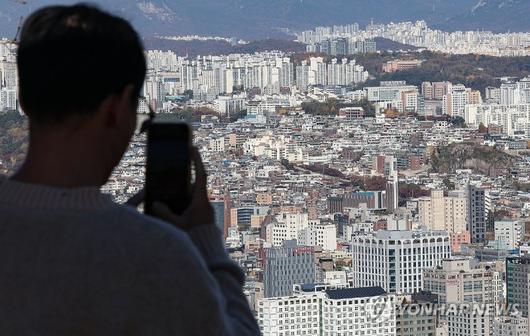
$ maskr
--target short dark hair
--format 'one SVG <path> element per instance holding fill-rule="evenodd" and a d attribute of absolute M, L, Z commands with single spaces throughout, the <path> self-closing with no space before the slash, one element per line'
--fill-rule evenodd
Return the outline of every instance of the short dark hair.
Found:
<path fill-rule="evenodd" d="M 71 6 L 49 6 L 36 11 L 25 21 L 21 31 L 17 60 L 19 75 L 19 90 L 24 109 L 30 119 L 41 123 L 62 122 L 74 113 L 79 114 L 88 114 L 99 106 L 108 95 L 121 93 L 127 85 L 133 85 L 137 99 L 145 79 L 146 64 L 142 42 L 132 26 L 124 19 L 107 13 L 91 5 L 79 4 Z"/>

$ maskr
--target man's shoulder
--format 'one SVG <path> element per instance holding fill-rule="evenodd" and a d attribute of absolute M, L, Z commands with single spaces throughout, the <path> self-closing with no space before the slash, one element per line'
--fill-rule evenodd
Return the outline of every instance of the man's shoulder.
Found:
<path fill-rule="evenodd" d="M 136 245 L 135 248 L 144 248 L 148 249 L 153 253 L 159 250 L 179 250 L 181 254 L 183 252 L 195 253 L 195 248 L 188 234 L 184 231 L 166 222 L 150 216 L 141 213 L 136 209 L 129 206 L 116 204 L 113 210 L 113 221 L 114 230 L 117 230 L 116 237 L 119 239 L 122 246 Z"/>
<path fill-rule="evenodd" d="M 116 221 L 122 224 L 132 230 L 139 230 L 143 232 L 145 231 L 154 234 L 173 236 L 179 238 L 190 239 L 186 233 L 186 232 L 160 219 L 139 212 L 136 208 L 126 205 L 115 204 L 113 211 L 116 217 Z"/>

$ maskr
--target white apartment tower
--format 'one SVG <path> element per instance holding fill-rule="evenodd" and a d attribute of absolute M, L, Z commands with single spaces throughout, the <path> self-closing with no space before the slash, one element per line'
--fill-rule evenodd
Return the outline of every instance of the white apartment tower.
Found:
<path fill-rule="evenodd" d="M 387 295 L 381 287 L 357 288 L 337 288 L 333 286 L 319 285 L 317 286 L 295 286 L 294 294 L 290 296 L 261 299 L 258 306 L 258 321 L 262 334 L 266 336 L 309 335 L 325 336 L 340 335 L 395 336 L 396 319 L 394 307 L 395 299 L 392 295 Z M 373 312 L 377 311 L 377 317 Z"/>
<path fill-rule="evenodd" d="M 444 231 L 434 231 L 418 230 L 416 231 L 379 231 L 375 233 L 356 236 L 352 237 L 352 269 L 353 285 L 357 287 L 380 286 L 390 293 L 399 293 L 410 294 L 421 290 L 423 286 L 422 271 L 425 269 L 440 266 L 443 260 L 451 257 L 451 245 L 448 233 Z"/>
<path fill-rule="evenodd" d="M 309 224 L 307 228 L 302 230 L 298 235 L 300 244 L 308 246 L 319 246 L 325 251 L 335 251 L 337 248 L 337 229 L 334 223 L 326 222 L 322 223 L 319 219 L 309 221 Z"/>
<path fill-rule="evenodd" d="M 470 98 L 471 90 L 463 85 L 456 85 L 449 88 L 448 94 L 444 96 L 443 101 L 443 113 L 449 115 L 453 117 L 460 117 L 464 118 L 465 106 L 470 103 Z"/>

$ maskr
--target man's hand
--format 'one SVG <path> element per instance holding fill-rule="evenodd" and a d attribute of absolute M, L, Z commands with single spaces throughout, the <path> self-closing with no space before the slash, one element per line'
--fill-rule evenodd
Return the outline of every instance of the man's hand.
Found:
<path fill-rule="evenodd" d="M 153 211 L 155 216 L 171 223 L 184 230 L 188 230 L 194 227 L 204 225 L 214 225 L 214 214 L 213 209 L 209 201 L 207 191 L 207 176 L 200 154 L 195 147 L 192 153 L 192 159 L 195 165 L 195 170 L 196 180 L 193 189 L 191 201 L 189 206 L 181 216 L 177 215 L 165 204 L 156 201 L 153 205 Z M 144 201 L 145 193 L 144 188 L 128 200 L 125 204 L 133 207 L 137 207 Z"/>
<path fill-rule="evenodd" d="M 155 216 L 166 221 L 171 223 L 184 230 L 188 230 L 198 226 L 207 225 L 214 225 L 214 212 L 208 197 L 207 188 L 207 176 L 199 151 L 195 147 L 192 153 L 192 157 L 195 167 L 196 180 L 193 189 L 190 205 L 180 216 L 173 213 L 169 207 L 162 203 L 156 201 L 153 205 L 153 211 Z"/>

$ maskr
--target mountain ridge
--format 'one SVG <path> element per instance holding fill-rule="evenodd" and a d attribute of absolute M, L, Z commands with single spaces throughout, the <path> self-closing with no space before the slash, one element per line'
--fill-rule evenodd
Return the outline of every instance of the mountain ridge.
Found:
<path fill-rule="evenodd" d="M 103 8 L 126 18 L 146 37 L 157 35 L 181 35 L 188 34 L 209 35 L 255 39 L 288 37 L 290 32 L 313 28 L 318 25 L 344 24 L 357 22 L 363 26 L 369 23 L 372 18 L 378 23 L 405 21 L 424 19 L 432 27 L 449 31 L 459 30 L 530 31 L 530 21 L 525 19 L 530 13 L 530 1 L 522 0 L 376 0 L 369 1 L 361 0 L 270 0 L 145 0 L 136 1 L 118 0 L 108 1 L 96 0 L 92 2 Z M 14 37 L 19 18 L 42 6 L 59 3 L 72 4 L 75 0 L 26 0 L 27 4 L 23 5 L 12 0 L 0 0 L 0 36 Z"/>

